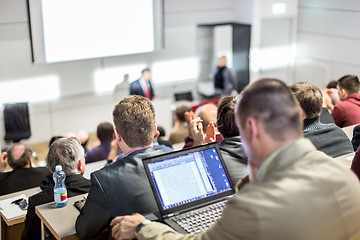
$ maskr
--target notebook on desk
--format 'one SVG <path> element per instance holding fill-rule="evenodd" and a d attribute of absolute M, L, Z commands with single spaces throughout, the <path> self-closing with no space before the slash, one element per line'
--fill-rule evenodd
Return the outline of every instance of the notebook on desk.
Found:
<path fill-rule="evenodd" d="M 181 233 L 197 233 L 210 227 L 221 216 L 222 210 L 227 200 L 235 193 L 227 170 L 216 143 L 212 143 L 179 151 L 156 156 L 142 160 L 159 209 L 161 220 L 176 230 Z"/>

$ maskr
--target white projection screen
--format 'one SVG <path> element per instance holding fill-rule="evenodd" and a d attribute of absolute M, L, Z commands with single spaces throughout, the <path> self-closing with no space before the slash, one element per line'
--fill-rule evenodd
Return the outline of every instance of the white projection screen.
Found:
<path fill-rule="evenodd" d="M 163 0 L 28 0 L 33 59 L 33 63 L 50 63 L 95 58 L 151 52 L 161 49 L 163 44 Z"/>

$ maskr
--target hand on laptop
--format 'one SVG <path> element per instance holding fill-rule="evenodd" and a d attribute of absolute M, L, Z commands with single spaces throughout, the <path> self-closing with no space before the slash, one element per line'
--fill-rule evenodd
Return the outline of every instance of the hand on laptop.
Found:
<path fill-rule="evenodd" d="M 130 215 L 117 217 L 112 220 L 110 224 L 112 227 L 113 225 L 112 233 L 112 237 L 116 240 L 128 239 L 132 239 L 136 238 L 135 235 L 135 231 L 137 226 L 145 220 L 146 220 L 146 218 L 140 214 L 136 213 L 132 215 Z"/>

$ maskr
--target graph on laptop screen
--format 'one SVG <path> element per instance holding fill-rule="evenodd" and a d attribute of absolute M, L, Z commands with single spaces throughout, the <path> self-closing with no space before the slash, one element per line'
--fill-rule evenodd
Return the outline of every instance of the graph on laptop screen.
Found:
<path fill-rule="evenodd" d="M 187 203 L 212 195 L 231 189 L 231 186 L 227 177 L 225 171 L 215 148 L 211 148 L 197 152 L 187 154 L 172 158 L 166 159 L 161 161 L 150 163 L 148 166 L 161 202 L 163 210 L 178 206 Z"/>

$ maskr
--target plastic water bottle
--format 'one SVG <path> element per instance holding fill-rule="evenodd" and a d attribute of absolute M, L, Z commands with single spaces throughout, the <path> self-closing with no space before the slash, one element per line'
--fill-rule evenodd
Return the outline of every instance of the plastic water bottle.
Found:
<path fill-rule="evenodd" d="M 61 165 L 57 165 L 53 174 L 53 178 L 55 183 L 54 190 L 54 199 L 56 207 L 61 208 L 61 207 L 65 207 L 67 204 L 67 190 L 65 184 L 65 180 L 66 176 L 64 170 L 63 172 L 62 167 Z"/>

